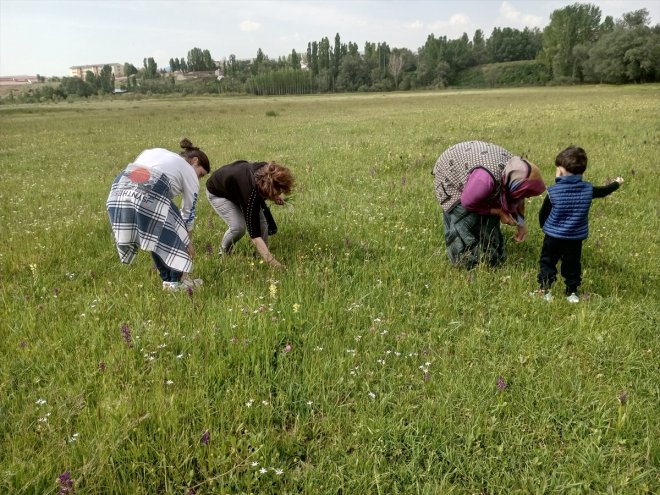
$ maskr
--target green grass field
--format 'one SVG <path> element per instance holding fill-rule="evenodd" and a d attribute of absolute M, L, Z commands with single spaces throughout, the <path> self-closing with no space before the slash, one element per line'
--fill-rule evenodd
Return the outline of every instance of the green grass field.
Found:
<path fill-rule="evenodd" d="M 221 494 L 651 493 L 660 491 L 659 223 L 660 85 L 269 98 L 183 98 L 0 107 L 0 267 L 0 493 Z M 472 138 L 494 142 L 539 164 L 548 184 L 554 179 L 554 155 L 572 143 L 586 148 L 590 160 L 586 178 L 599 185 L 620 174 L 626 181 L 618 192 L 593 204 L 583 255 L 583 302 L 570 306 L 561 296 L 550 303 L 532 299 L 542 236 L 536 217 L 543 198 L 529 199 L 530 238 L 520 246 L 512 242 L 513 229 L 504 226 L 509 258 L 504 267 L 467 272 L 451 267 L 445 256 L 440 208 L 434 197 L 431 170 L 438 155 L 451 144 Z M 206 285 L 192 293 L 165 294 L 146 252 L 130 267 L 119 263 L 104 205 L 113 177 L 144 148 L 163 147 L 175 150 L 184 135 L 205 150 L 215 168 L 236 159 L 279 161 L 293 169 L 299 185 L 287 206 L 272 208 L 280 229 L 270 246 L 286 270 L 272 270 L 253 259 L 251 243 L 245 238 L 230 259 L 215 255 L 225 226 L 202 197 L 195 232 L 195 273 Z M 561 278 L 554 291 L 564 293 Z"/>

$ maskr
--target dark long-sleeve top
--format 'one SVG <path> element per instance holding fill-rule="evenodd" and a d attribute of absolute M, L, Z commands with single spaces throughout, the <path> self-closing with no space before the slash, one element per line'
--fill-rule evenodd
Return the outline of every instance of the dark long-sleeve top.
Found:
<path fill-rule="evenodd" d="M 276 228 L 269 210 L 258 190 L 254 175 L 257 170 L 264 166 L 267 162 L 259 162 L 251 163 L 243 160 L 239 160 L 223 166 L 216 170 L 206 182 L 206 187 L 209 193 L 215 196 L 227 199 L 239 207 L 244 216 L 249 237 L 253 239 L 261 236 L 260 213 L 263 210 L 269 225 L 269 232 Z"/>
<path fill-rule="evenodd" d="M 605 186 L 592 186 L 592 199 L 605 197 L 617 190 L 620 185 L 618 181 L 614 181 Z M 541 228 L 543 228 L 551 214 L 553 206 L 550 197 L 549 193 L 545 198 L 539 213 L 539 221 Z"/>

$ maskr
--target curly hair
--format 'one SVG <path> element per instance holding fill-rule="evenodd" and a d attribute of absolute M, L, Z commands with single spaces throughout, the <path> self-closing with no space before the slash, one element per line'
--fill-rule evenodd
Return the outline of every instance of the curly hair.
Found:
<path fill-rule="evenodd" d="M 188 161 L 193 158 L 198 158 L 200 167 L 201 165 L 207 173 L 210 173 L 210 162 L 206 154 L 201 150 L 197 147 L 193 146 L 192 142 L 187 138 L 183 138 L 180 142 L 180 146 L 184 151 L 180 152 L 180 156 L 184 157 Z"/>
<path fill-rule="evenodd" d="M 283 193 L 288 195 L 293 188 L 295 181 L 292 173 L 288 168 L 272 161 L 255 171 L 255 178 L 257 187 L 262 196 L 266 198 L 271 199 Z"/>

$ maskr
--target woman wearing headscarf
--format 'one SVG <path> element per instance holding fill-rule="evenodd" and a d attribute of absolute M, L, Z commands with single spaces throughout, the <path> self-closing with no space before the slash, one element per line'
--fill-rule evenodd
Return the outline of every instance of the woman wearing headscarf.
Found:
<path fill-rule="evenodd" d="M 192 259 L 194 252 L 191 238 L 199 192 L 199 180 L 211 171 L 208 156 L 185 138 L 179 143 L 183 151 L 177 153 L 161 148 L 143 150 L 114 180 L 106 205 L 120 260 L 124 263 L 131 264 L 139 249 L 149 251 L 162 280 L 163 289 L 172 292 L 202 284 L 201 279 L 191 280 L 189 274 L 192 270 Z M 174 202 L 174 197 L 182 195 L 181 210 Z"/>
<path fill-rule="evenodd" d="M 443 210 L 443 224 L 448 257 L 452 264 L 472 269 L 482 260 L 495 267 L 506 259 L 505 246 L 499 224 L 502 223 L 518 227 L 513 239 L 518 243 L 526 240 L 527 234 L 524 212 L 524 199 L 541 194 L 546 189 L 540 171 L 537 166 L 497 145 L 480 141 L 470 141 L 455 144 L 440 155 L 433 169 L 435 194 Z"/>

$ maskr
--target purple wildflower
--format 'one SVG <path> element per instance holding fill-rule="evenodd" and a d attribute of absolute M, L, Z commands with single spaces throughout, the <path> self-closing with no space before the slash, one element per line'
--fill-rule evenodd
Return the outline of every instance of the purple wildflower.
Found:
<path fill-rule="evenodd" d="M 103 373 L 105 371 L 106 367 L 106 366 L 105 362 L 101 361 L 102 362 L 99 362 L 98 368 L 99 372 Z"/>
<path fill-rule="evenodd" d="M 24 348 L 27 347 L 27 342 L 25 341 L 21 341 L 19 345 L 20 348 Z"/>
<path fill-rule="evenodd" d="M 208 255 L 212 255 L 213 253 L 213 247 L 211 243 L 207 243 L 206 246 L 206 252 Z"/>
<path fill-rule="evenodd" d="M 191 299 L 193 298 L 193 289 L 192 287 L 188 287 L 187 290 L 188 297 Z"/>
<path fill-rule="evenodd" d="M 74 494 L 73 480 L 72 479 L 69 471 L 66 471 L 58 476 L 58 481 L 60 488 L 59 495 L 65 495 Z"/>
<path fill-rule="evenodd" d="M 497 379 L 497 388 L 498 392 L 502 392 L 507 388 L 507 384 L 505 380 L 502 376 L 499 376 Z"/>
<path fill-rule="evenodd" d="M 125 322 L 121 327 L 121 331 L 123 339 L 127 345 L 128 347 L 132 347 L 133 345 L 130 328 L 129 327 Z"/>
<path fill-rule="evenodd" d="M 205 430 L 201 438 L 201 442 L 205 445 L 209 445 L 208 444 L 210 440 L 210 434 L 208 430 Z"/>
<path fill-rule="evenodd" d="M 286 353 L 290 353 L 292 350 L 292 346 L 291 344 L 287 344 L 284 348 L 283 351 Z"/>
<path fill-rule="evenodd" d="M 192 489 L 189 489 L 186 493 L 186 495 L 194 495 L 196 494 L 195 490 L 191 488 Z"/>
<path fill-rule="evenodd" d="M 620 403 L 622 406 L 626 405 L 628 396 L 628 392 L 624 390 L 619 394 L 618 399 Z"/>

